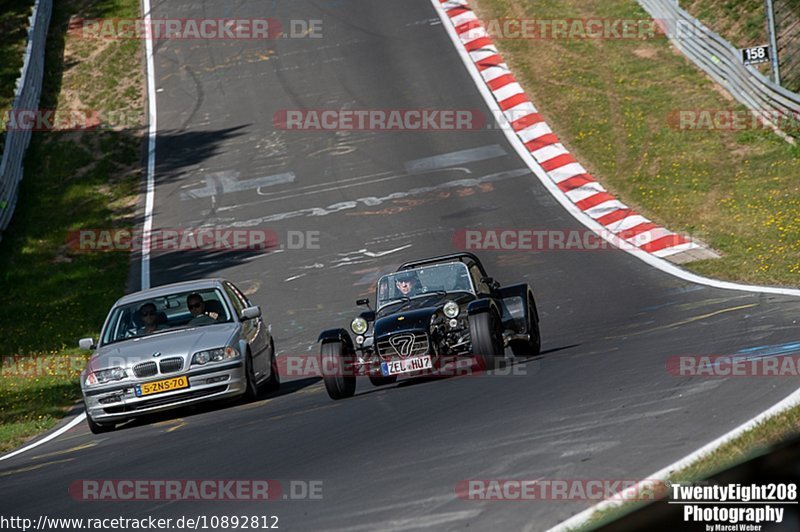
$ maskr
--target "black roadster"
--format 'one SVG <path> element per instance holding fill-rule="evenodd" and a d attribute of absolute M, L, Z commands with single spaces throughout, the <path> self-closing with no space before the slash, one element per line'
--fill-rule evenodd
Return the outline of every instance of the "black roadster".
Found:
<path fill-rule="evenodd" d="M 352 321 L 350 328 L 352 335 L 345 329 L 326 330 L 318 337 L 321 344 L 321 367 L 326 388 L 332 400 L 354 396 L 357 377 L 366 375 L 375 386 L 394 383 L 399 376 L 434 374 L 447 363 L 468 358 L 476 361 L 482 369 L 493 369 L 504 358 L 505 346 L 510 346 L 515 357 L 527 357 L 539 354 L 541 344 L 538 315 L 533 292 L 526 283 L 503 287 L 487 274 L 479 259 L 471 253 L 460 253 L 404 263 L 396 272 L 379 278 L 376 290 L 376 308 L 372 310 L 368 299 L 357 300 L 357 305 L 369 308 Z"/>

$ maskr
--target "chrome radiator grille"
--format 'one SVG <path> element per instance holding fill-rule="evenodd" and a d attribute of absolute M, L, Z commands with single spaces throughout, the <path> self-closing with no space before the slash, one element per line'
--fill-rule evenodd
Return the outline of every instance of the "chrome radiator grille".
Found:
<path fill-rule="evenodd" d="M 178 357 L 164 359 L 160 363 L 160 372 L 163 374 L 176 372 L 181 370 L 183 365 L 183 359 Z"/>
<path fill-rule="evenodd" d="M 157 371 L 157 366 L 155 362 L 145 362 L 134 366 L 133 370 L 134 374 L 137 378 L 141 378 L 148 377 L 156 375 Z"/>
<path fill-rule="evenodd" d="M 397 357 L 406 358 L 428 354 L 429 348 L 429 343 L 427 334 L 418 332 L 417 333 L 405 332 L 403 333 L 396 333 L 381 339 L 377 342 L 377 348 L 379 355 L 385 358 Z"/>

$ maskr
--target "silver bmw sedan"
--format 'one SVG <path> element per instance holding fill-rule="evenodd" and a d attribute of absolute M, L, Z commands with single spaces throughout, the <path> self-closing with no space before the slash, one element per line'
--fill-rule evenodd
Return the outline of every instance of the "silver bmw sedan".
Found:
<path fill-rule="evenodd" d="M 264 392 L 277 389 L 280 382 L 271 327 L 264 324 L 260 307 L 256 306 L 231 282 L 221 279 L 211 279 L 177 283 L 130 294 L 117 301 L 110 311 L 98 340 L 87 338 L 80 340 L 80 348 L 95 350 L 81 376 L 81 383 L 89 427 L 94 434 L 113 430 L 117 424 L 130 418 L 202 401 L 227 398 L 244 394 L 254 399 Z"/>

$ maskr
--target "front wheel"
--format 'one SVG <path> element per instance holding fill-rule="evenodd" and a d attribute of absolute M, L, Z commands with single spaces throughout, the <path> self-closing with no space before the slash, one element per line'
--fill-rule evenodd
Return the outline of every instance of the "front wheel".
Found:
<path fill-rule="evenodd" d="M 352 363 L 348 364 L 347 357 L 344 345 L 341 341 L 324 342 L 321 347 L 320 359 L 324 383 L 327 391 L 331 399 L 338 400 L 351 397 L 355 394 L 356 384 L 355 374 L 353 374 Z"/>
<path fill-rule="evenodd" d="M 502 336 L 499 325 L 499 320 L 494 311 L 491 311 L 469 316 L 469 322 L 473 356 L 477 356 L 483 370 L 495 369 L 504 356 L 504 350 Z"/>
<path fill-rule="evenodd" d="M 271 342 L 270 349 L 272 355 L 271 360 L 271 373 L 264 385 L 264 392 L 273 392 L 279 390 L 281 383 L 274 343 Z"/>
<path fill-rule="evenodd" d="M 109 424 L 105 423 L 96 423 L 87 412 L 86 418 L 88 427 L 93 434 L 101 434 L 113 431 L 116 425 L 112 423 Z"/>
<path fill-rule="evenodd" d="M 262 391 L 262 389 L 258 384 L 255 377 L 251 353 L 247 351 L 245 361 L 246 385 L 246 389 L 245 394 L 248 400 L 254 401 L 259 399 Z"/>

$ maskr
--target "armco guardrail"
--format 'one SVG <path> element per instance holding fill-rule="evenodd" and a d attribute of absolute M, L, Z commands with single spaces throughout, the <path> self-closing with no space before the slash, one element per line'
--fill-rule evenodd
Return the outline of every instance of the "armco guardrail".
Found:
<path fill-rule="evenodd" d="M 43 79 L 46 40 L 52 9 L 52 0 L 36 0 L 30 20 L 27 43 L 21 75 L 17 81 L 11 113 L 20 110 L 32 110 L 38 108 Z M 30 129 L 10 129 L 5 132 L 5 141 L 0 168 L 0 240 L 10 221 L 16 206 L 19 183 L 23 176 L 23 163 L 26 150 L 30 142 L 32 133 Z"/>
<path fill-rule="evenodd" d="M 765 122 L 775 126 L 775 117 L 796 117 L 800 111 L 800 96 L 777 85 L 752 67 L 743 65 L 740 51 L 677 5 L 676 0 L 638 0 L 640 5 L 656 20 L 660 23 L 674 45 L 688 58 L 700 67 L 744 105 L 760 116 Z M 776 128 L 776 132 L 793 145 L 795 140 Z"/>

